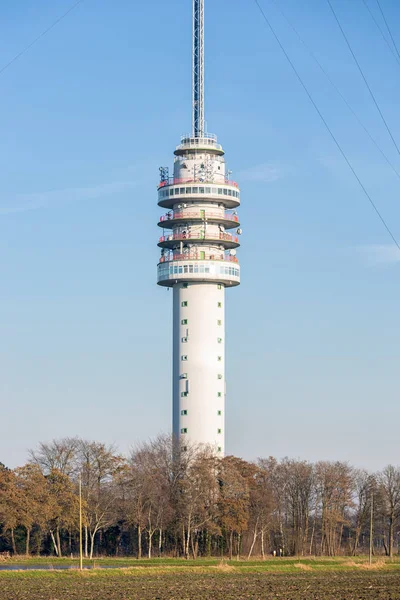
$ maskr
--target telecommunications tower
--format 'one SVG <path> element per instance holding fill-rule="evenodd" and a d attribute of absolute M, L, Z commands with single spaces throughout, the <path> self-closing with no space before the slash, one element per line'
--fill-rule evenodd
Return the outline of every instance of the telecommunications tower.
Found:
<path fill-rule="evenodd" d="M 224 152 L 216 136 L 205 132 L 204 107 L 204 0 L 193 0 L 193 100 L 192 133 L 183 136 L 175 151 L 173 177 L 169 176 L 169 168 L 160 168 L 161 178 L 158 188 L 158 205 L 168 210 L 157 223 L 164 232 L 157 245 L 161 248 L 161 257 L 158 266 L 158 285 L 173 288 L 173 435 L 184 443 L 211 445 L 218 456 L 223 456 L 225 449 L 225 288 L 240 285 L 240 271 L 236 251 L 239 244 L 238 237 L 241 233 L 237 209 L 240 204 L 240 193 L 237 183 L 230 180 L 224 158 Z"/>

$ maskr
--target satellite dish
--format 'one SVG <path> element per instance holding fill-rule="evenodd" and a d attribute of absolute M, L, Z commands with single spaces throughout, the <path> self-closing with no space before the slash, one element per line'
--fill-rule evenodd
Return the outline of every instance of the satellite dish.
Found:
<path fill-rule="evenodd" d="M 242 234 L 242 229 L 240 228 L 237 229 L 237 234 L 240 235 Z"/>
<path fill-rule="evenodd" d="M 187 208 L 189 206 L 187 204 L 183 204 L 183 208 Z"/>
<path fill-rule="evenodd" d="M 230 254 L 231 256 L 235 256 L 236 255 L 236 251 L 237 250 L 234 249 L 230 250 Z"/>
<path fill-rule="evenodd" d="M 177 208 L 180 209 L 182 208 L 182 205 L 179 204 Z"/>

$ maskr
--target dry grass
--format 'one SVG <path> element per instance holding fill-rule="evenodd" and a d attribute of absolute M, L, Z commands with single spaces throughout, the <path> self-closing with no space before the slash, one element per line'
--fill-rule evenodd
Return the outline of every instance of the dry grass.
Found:
<path fill-rule="evenodd" d="M 293 566 L 298 569 L 305 571 L 312 571 L 312 567 L 310 565 L 302 563 L 294 563 L 294 565 Z"/>
<path fill-rule="evenodd" d="M 379 559 L 371 563 L 367 562 L 356 562 L 352 560 L 348 560 L 342 563 L 343 566 L 348 567 L 354 568 L 362 570 L 381 570 L 387 568 L 387 562 L 383 559 Z"/>
<path fill-rule="evenodd" d="M 211 568 L 218 570 L 217 571 L 226 573 L 230 572 L 235 571 L 235 568 L 227 563 L 227 562 L 222 560 L 217 566 Z"/>

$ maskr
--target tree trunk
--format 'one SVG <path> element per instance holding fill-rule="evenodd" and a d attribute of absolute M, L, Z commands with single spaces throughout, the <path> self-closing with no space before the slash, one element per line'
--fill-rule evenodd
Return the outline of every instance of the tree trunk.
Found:
<path fill-rule="evenodd" d="M 92 534 L 90 531 L 90 557 L 89 555 L 90 561 L 93 557 L 94 547 L 96 532 L 97 534 L 97 530 L 95 529 Z"/>
<path fill-rule="evenodd" d="M 139 561 L 142 557 L 142 532 L 141 527 L 142 526 L 138 525 L 138 559 Z"/>
<path fill-rule="evenodd" d="M 58 556 L 61 557 L 62 555 L 61 544 L 60 537 L 60 533 L 59 528 L 57 525 L 56 534 L 56 538 L 58 550 Z"/>
<path fill-rule="evenodd" d="M 230 536 L 230 545 L 229 549 L 230 559 L 231 561 L 233 557 L 233 532 L 231 529 Z"/>
<path fill-rule="evenodd" d="M 258 535 L 257 530 L 257 522 L 254 528 L 252 544 L 251 545 L 248 555 L 248 560 L 249 560 L 253 551 L 256 540 Z"/>
<path fill-rule="evenodd" d="M 352 555 L 355 556 L 356 554 L 359 543 L 360 533 L 360 529 L 358 526 L 355 531 L 355 536 L 353 548 Z"/>
<path fill-rule="evenodd" d="M 238 534 L 237 537 L 237 555 L 236 557 L 238 561 L 240 560 L 240 556 L 241 542 L 241 534 Z"/>
<path fill-rule="evenodd" d="M 16 546 L 15 541 L 14 532 L 14 528 L 11 528 L 11 536 L 12 546 L 13 554 L 17 554 Z"/>
<path fill-rule="evenodd" d="M 26 553 L 25 551 L 26 556 L 29 556 L 30 538 L 31 529 L 27 527 L 26 528 Z"/>
<path fill-rule="evenodd" d="M 159 538 L 158 551 L 159 557 L 161 557 L 162 545 L 162 528 L 160 528 L 159 531 Z"/>
<path fill-rule="evenodd" d="M 57 557 L 58 555 L 58 550 L 55 538 L 54 539 L 54 534 L 52 530 L 50 530 L 50 533 L 54 548 L 54 550 Z"/>
<path fill-rule="evenodd" d="M 261 532 L 261 549 L 262 559 L 265 560 L 265 556 L 264 539 L 264 529 L 262 529 Z"/>
<path fill-rule="evenodd" d="M 85 558 L 88 558 L 88 528 L 86 524 L 84 529 L 85 531 L 85 545 L 84 543 L 85 548 L 84 550 Z"/>
<path fill-rule="evenodd" d="M 393 558 L 393 548 L 394 528 L 394 519 L 391 514 L 389 522 L 389 557 L 392 558 Z"/>
<path fill-rule="evenodd" d="M 154 532 L 155 531 L 150 532 L 149 530 L 148 537 L 148 558 L 151 559 L 152 555 L 152 540 Z"/>

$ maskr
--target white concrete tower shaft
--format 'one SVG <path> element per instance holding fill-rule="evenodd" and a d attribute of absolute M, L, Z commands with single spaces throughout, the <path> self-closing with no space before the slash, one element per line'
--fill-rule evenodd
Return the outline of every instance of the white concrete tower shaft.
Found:
<path fill-rule="evenodd" d="M 193 0 L 193 134 L 183 136 L 175 151 L 174 172 L 171 178 L 167 168 L 160 168 L 161 180 L 158 187 L 158 205 L 168 210 L 157 224 L 164 230 L 157 245 L 162 249 L 158 269 L 158 285 L 173 288 L 173 434 L 185 443 L 208 444 L 221 457 L 225 453 L 225 396 L 226 392 L 225 371 L 225 288 L 240 285 L 240 268 L 236 254 L 241 232 L 237 209 L 240 204 L 240 191 L 237 183 L 231 180 L 225 164 L 224 153 L 215 136 L 204 132 L 204 0 Z"/>

